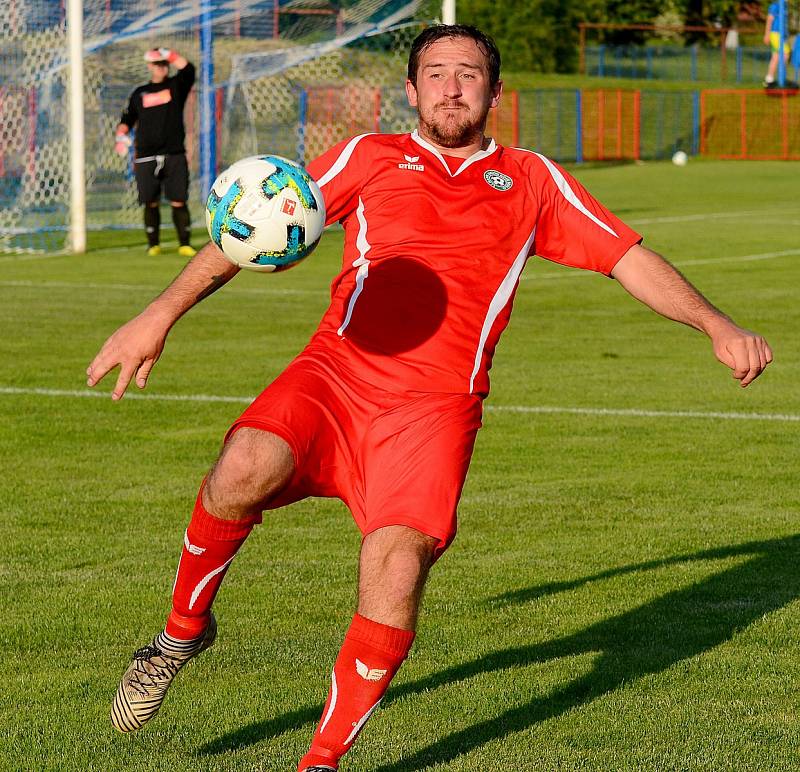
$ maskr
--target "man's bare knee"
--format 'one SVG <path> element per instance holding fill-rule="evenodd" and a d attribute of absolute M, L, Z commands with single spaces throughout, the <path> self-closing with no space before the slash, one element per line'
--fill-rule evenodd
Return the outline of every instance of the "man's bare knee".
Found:
<path fill-rule="evenodd" d="M 414 629 L 423 590 L 434 556 L 438 540 L 413 529 L 402 526 L 389 526 L 368 534 L 362 544 L 359 581 L 359 612 L 373 620 L 406 629 Z"/>
<path fill-rule="evenodd" d="M 290 447 L 281 437 L 269 432 L 249 427 L 241 427 L 229 438 L 207 478 L 203 494 L 203 504 L 207 510 L 216 516 L 225 519 L 240 519 L 261 510 L 288 484 L 294 472 L 294 459 Z"/>

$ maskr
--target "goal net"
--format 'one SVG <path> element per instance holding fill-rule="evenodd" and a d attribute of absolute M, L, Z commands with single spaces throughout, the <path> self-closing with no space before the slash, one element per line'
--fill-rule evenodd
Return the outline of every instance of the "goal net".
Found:
<path fill-rule="evenodd" d="M 277 153 L 303 161 L 351 131 L 405 129 L 410 120 L 401 89 L 408 46 L 421 26 L 411 23 L 419 3 L 401 0 L 83 0 L 86 221 L 88 230 L 140 228 L 142 216 L 133 179 L 133 156 L 119 157 L 113 151 L 115 128 L 131 91 L 149 78 L 142 54 L 152 47 L 167 47 L 177 51 L 198 66 L 198 81 L 185 107 L 186 145 L 191 174 L 190 201 L 196 223 L 210 172 L 257 151 Z M 0 252 L 65 251 L 68 245 L 70 187 L 67 35 L 64 0 L 3 0 L 0 32 Z M 211 132 L 201 133 L 201 104 L 211 105 Z M 200 156 L 211 152 L 211 168 L 200 166 Z M 216 141 L 216 160 L 210 149 Z"/>
<path fill-rule="evenodd" d="M 363 132 L 402 132 L 414 127 L 415 117 L 408 106 L 403 85 L 409 47 L 422 27 L 419 23 L 394 22 L 390 19 L 386 24 L 375 25 L 359 36 L 292 51 L 235 56 L 225 98 L 225 120 L 222 125 L 222 143 L 225 163 L 270 147 L 278 154 L 305 163 L 341 139 Z"/>

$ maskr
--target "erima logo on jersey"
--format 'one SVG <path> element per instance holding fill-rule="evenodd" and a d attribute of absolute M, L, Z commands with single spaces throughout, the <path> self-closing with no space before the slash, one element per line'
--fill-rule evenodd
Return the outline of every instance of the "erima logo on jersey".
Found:
<path fill-rule="evenodd" d="M 490 186 L 499 191 L 505 191 L 510 189 L 513 185 L 513 179 L 507 175 L 496 170 L 490 169 L 483 174 L 485 180 Z"/>
<path fill-rule="evenodd" d="M 424 165 L 419 163 L 419 156 L 410 156 L 404 154 L 404 158 L 406 159 L 406 163 L 399 163 L 398 166 L 399 169 L 404 169 L 416 171 L 424 171 Z"/>
<path fill-rule="evenodd" d="M 365 680 L 374 682 L 379 681 L 386 675 L 387 671 L 386 669 L 371 669 L 357 658 L 356 657 L 355 662 L 357 673 Z"/>

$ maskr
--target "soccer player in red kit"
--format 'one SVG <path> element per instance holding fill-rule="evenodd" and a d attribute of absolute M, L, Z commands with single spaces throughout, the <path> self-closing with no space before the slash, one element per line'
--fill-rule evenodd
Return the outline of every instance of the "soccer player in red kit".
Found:
<path fill-rule="evenodd" d="M 402 135 L 362 135 L 341 143 L 308 166 L 323 192 L 329 222 L 342 221 L 345 234 L 343 268 L 333 282 L 331 303 L 310 343 L 231 427 L 220 455 L 200 489 L 186 534 L 173 592 L 173 607 L 163 631 L 136 653 L 119 686 L 111 718 L 120 731 L 137 730 L 156 713 L 176 672 L 191 658 L 212 644 L 217 630 L 210 608 L 228 566 L 263 512 L 311 495 L 339 497 L 348 505 L 363 536 L 359 564 L 358 607 L 333 667 L 327 703 L 299 772 L 334 770 L 380 702 L 413 643 L 422 592 L 430 567 L 449 545 L 456 533 L 456 510 L 489 386 L 488 373 L 497 341 L 507 323 L 521 272 L 532 255 L 612 276 L 631 294 L 661 314 L 708 334 L 715 354 L 746 387 L 772 360 L 771 350 L 762 337 L 739 327 L 714 307 L 660 256 L 640 245 L 641 237 L 594 200 L 577 181 L 553 162 L 535 152 L 502 147 L 484 135 L 487 113 L 501 99 L 500 56 L 493 42 L 474 27 L 441 25 L 427 29 L 415 40 L 409 60 L 407 94 L 419 117 L 417 131 Z M 157 299 L 109 338 L 86 372 L 91 387 L 117 365 L 121 366 L 112 398 L 120 400 L 132 378 L 143 389 L 172 326 L 185 311 L 232 278 L 239 271 L 209 243 Z"/>

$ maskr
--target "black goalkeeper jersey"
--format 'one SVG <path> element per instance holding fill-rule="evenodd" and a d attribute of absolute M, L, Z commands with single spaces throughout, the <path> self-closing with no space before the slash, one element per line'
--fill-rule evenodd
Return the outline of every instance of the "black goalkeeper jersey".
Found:
<path fill-rule="evenodd" d="M 190 62 L 174 76 L 169 77 L 160 83 L 147 83 L 135 89 L 131 95 L 127 107 L 122 114 L 120 122 L 131 128 L 136 127 L 135 145 L 137 158 L 167 154 L 179 154 L 185 152 L 184 142 L 185 134 L 183 111 L 186 100 L 195 81 L 195 68 Z"/>

